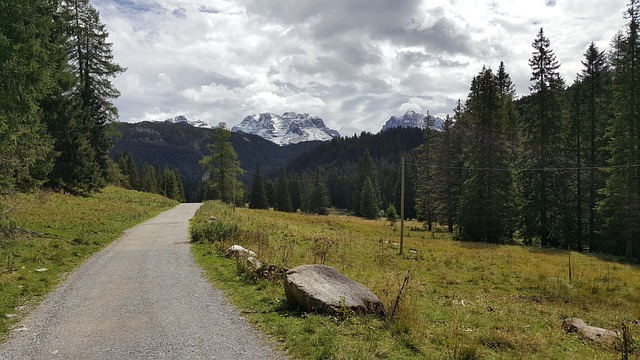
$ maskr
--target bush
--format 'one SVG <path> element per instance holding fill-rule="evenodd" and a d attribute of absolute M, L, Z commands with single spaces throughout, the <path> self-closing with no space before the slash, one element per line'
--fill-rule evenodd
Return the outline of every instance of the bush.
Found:
<path fill-rule="evenodd" d="M 191 227 L 191 238 L 193 242 L 202 243 L 211 243 L 223 241 L 235 240 L 238 236 L 239 232 L 239 228 L 236 223 L 219 220 L 215 220 L 211 221 L 208 221 L 204 223 L 196 224 Z"/>

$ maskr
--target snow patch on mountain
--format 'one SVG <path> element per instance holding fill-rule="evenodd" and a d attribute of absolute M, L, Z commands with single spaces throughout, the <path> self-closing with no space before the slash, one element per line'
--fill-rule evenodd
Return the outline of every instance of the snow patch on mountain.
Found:
<path fill-rule="evenodd" d="M 327 127 L 321 118 L 312 116 L 306 113 L 302 114 L 291 112 L 287 112 L 281 115 L 270 113 L 263 113 L 250 115 L 244 118 L 242 122 L 230 130 L 233 132 L 241 132 L 256 135 L 280 145 L 286 145 L 309 141 L 327 141 L 340 136 L 338 132 Z"/>
<path fill-rule="evenodd" d="M 427 128 L 441 132 L 444 122 L 443 118 L 435 117 L 429 114 L 425 115 L 425 114 L 416 113 L 415 111 L 410 110 L 400 117 L 394 116 L 390 117 L 382 127 L 381 131 L 385 131 L 394 128 L 402 127 L 403 128 L 411 128 L 415 127 L 423 129 Z"/>
<path fill-rule="evenodd" d="M 165 119 L 164 122 L 172 123 L 177 124 L 186 124 L 199 128 L 212 128 L 212 126 L 208 123 L 201 120 L 197 120 L 193 121 L 189 120 L 184 115 L 180 115 L 173 118 Z"/>

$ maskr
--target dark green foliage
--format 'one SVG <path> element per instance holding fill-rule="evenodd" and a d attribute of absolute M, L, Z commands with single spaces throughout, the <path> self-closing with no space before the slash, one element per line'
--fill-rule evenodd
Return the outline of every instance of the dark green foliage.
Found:
<path fill-rule="evenodd" d="M 507 122 L 501 115 L 501 99 L 499 79 L 491 70 L 485 68 L 473 79 L 466 107 L 466 122 L 469 136 L 465 138 L 465 148 L 464 165 L 469 171 L 469 178 L 462 184 L 460 220 L 461 236 L 466 240 L 499 243 L 509 239 L 511 220 L 513 212 L 511 195 L 512 185 L 512 175 L 508 168 L 509 162 L 506 129 Z"/>
<path fill-rule="evenodd" d="M 60 68 L 56 80 L 55 95 L 43 103 L 47 117 L 47 126 L 55 141 L 55 148 L 60 154 L 50 175 L 48 185 L 54 188 L 77 194 L 86 194 L 94 192 L 105 186 L 109 165 L 108 153 L 111 146 L 110 123 L 117 119 L 118 113 L 112 102 L 121 94 L 111 83 L 112 78 L 125 71 L 121 66 L 113 62 L 112 44 L 107 41 L 108 33 L 105 25 L 100 22 L 98 11 L 86 0 L 61 1 L 59 11 L 55 19 L 58 39 L 64 40 L 60 48 L 68 57 L 68 66 Z"/>
<path fill-rule="evenodd" d="M 199 160 L 208 154 L 207 146 L 212 142 L 214 129 L 198 128 L 182 123 L 176 124 L 164 122 L 143 122 L 138 124 L 122 123 L 116 123 L 116 129 L 121 135 L 114 138 L 115 145 L 111 152 L 113 157 L 120 153 L 129 153 L 140 163 L 151 164 L 158 167 L 168 167 L 177 170 L 184 184 L 187 200 L 191 202 L 202 201 L 202 181 L 206 170 L 199 164 Z M 239 133 L 231 133 L 230 141 L 237 154 L 244 173 L 240 178 L 245 185 L 250 184 L 254 168 L 259 161 L 261 168 L 261 172 L 267 176 L 273 176 L 296 156 L 317 146 L 319 142 L 308 142 L 284 146 L 280 146 L 254 135 Z"/>
<path fill-rule="evenodd" d="M 288 185 L 290 198 L 291 198 L 291 208 L 294 212 L 302 209 L 302 185 L 301 181 L 299 177 L 294 175 L 291 175 Z"/>
<path fill-rule="evenodd" d="M 302 211 L 309 213 L 321 215 L 327 215 L 331 203 L 324 173 L 322 169 L 317 169 L 314 173 L 313 178 L 311 182 L 305 182 L 304 184 L 302 196 Z"/>
<path fill-rule="evenodd" d="M 360 195 L 360 199 L 359 214 L 363 217 L 369 219 L 374 219 L 378 218 L 380 214 L 379 203 L 376 192 L 376 189 L 373 183 L 369 177 L 366 177 Z"/>
<path fill-rule="evenodd" d="M 352 189 L 350 207 L 355 215 L 367 218 L 373 218 L 377 217 L 380 209 L 380 191 L 377 171 L 374 163 L 367 148 L 358 163 L 357 172 L 355 176 L 355 181 Z"/>
<path fill-rule="evenodd" d="M 398 220 L 399 216 L 395 207 L 393 204 L 389 204 L 385 211 L 385 216 L 386 220 L 390 222 L 393 225 Z"/>
<path fill-rule="evenodd" d="M 605 219 L 605 233 L 612 241 L 613 250 L 619 254 L 624 254 L 628 260 L 640 256 L 640 165 L 640 87 L 640 1 L 631 0 L 625 15 L 628 20 L 626 32 L 617 37 L 614 45 L 613 66 L 614 79 L 613 94 L 613 104 L 614 116 L 608 130 L 610 141 L 607 147 L 611 154 L 609 164 L 615 166 L 609 172 L 604 191 L 605 197 L 601 204 L 601 211 Z"/>
<path fill-rule="evenodd" d="M 220 123 L 218 128 L 215 129 L 213 135 L 213 142 L 207 147 L 212 153 L 201 159 L 200 164 L 208 171 L 209 187 L 209 191 L 205 194 L 206 198 L 214 199 L 218 199 L 226 203 L 230 203 L 237 202 L 243 198 L 243 187 L 238 178 L 243 172 L 240 166 L 237 155 L 230 141 L 231 133 L 226 127 L 225 123 Z"/>
<path fill-rule="evenodd" d="M 442 132 L 435 142 L 434 178 L 435 182 L 435 187 L 436 217 L 442 222 L 447 225 L 447 231 L 452 232 L 457 221 L 460 204 L 460 193 L 463 180 L 462 176 L 462 147 L 463 141 L 461 127 L 454 125 L 461 123 L 462 109 L 460 102 L 458 102 L 455 119 L 456 123 L 449 116 L 445 119 Z"/>
<path fill-rule="evenodd" d="M 566 173 L 552 170 L 566 166 L 564 150 L 561 146 L 565 143 L 566 107 L 563 94 L 565 84 L 558 72 L 559 64 L 542 29 L 541 28 L 533 44 L 534 51 L 529 63 L 532 69 L 531 104 L 523 119 L 523 137 L 522 142 L 523 152 L 520 163 L 522 168 L 534 170 L 520 172 L 519 181 L 523 199 L 521 211 L 522 234 L 528 243 L 539 240 L 542 246 L 559 246 L 566 232 L 563 228 L 566 204 L 561 197 L 566 191 Z"/>
<path fill-rule="evenodd" d="M 579 89 L 578 103 L 585 103 L 582 107 L 584 114 L 576 114 L 584 117 L 584 142 L 587 149 L 585 163 L 588 168 L 588 200 L 587 204 L 588 218 L 587 226 L 588 238 L 588 245 L 598 249 L 598 243 L 596 239 L 598 225 L 601 221 L 597 219 L 596 204 L 602 199 L 601 190 L 604 186 L 604 174 L 595 167 L 604 165 L 608 154 L 604 150 L 606 145 L 605 136 L 605 131 L 608 126 L 608 120 L 610 116 L 611 92 L 611 77 L 605 54 L 598 49 L 592 42 L 584 55 L 583 65 L 584 67 L 579 79 L 583 84 Z"/>
<path fill-rule="evenodd" d="M 416 157 L 412 154 L 407 154 L 405 157 L 405 219 L 416 219 L 417 217 L 416 207 L 417 176 L 417 164 Z M 395 208 L 400 210 L 401 204 L 401 163 L 398 166 L 393 168 L 395 181 L 394 195 L 391 199 L 387 198 L 387 201 L 393 199 Z"/>
<path fill-rule="evenodd" d="M 26 1 L 18 0 L 0 1 L 0 162 L 2 166 L 0 173 L 0 194 L 12 189 L 28 190 L 41 185 L 50 171 L 54 156 L 52 140 L 43 123 L 43 114 L 39 103 L 50 95 L 57 64 L 51 62 L 49 57 L 55 50 L 56 44 L 52 42 L 53 20 L 54 9 L 50 2 L 42 0 Z"/>
<path fill-rule="evenodd" d="M 249 207 L 253 209 L 268 209 L 269 207 L 268 199 L 266 191 L 265 182 L 264 178 L 260 171 L 260 167 L 258 163 L 254 171 L 254 175 L 249 196 Z"/>
<path fill-rule="evenodd" d="M 416 204 L 417 218 L 426 223 L 428 230 L 432 230 L 433 223 L 436 219 L 436 204 L 435 195 L 436 183 L 434 180 L 434 140 L 437 135 L 435 132 L 429 129 L 425 129 L 424 134 L 424 144 L 419 147 L 418 163 L 417 167 L 418 173 L 417 172 L 418 184 L 416 194 Z"/>
<path fill-rule="evenodd" d="M 288 212 L 292 212 L 292 204 L 291 197 L 289 193 L 289 182 L 285 174 L 284 169 L 281 169 L 277 179 L 276 186 L 276 194 L 275 209 L 279 211 Z"/>

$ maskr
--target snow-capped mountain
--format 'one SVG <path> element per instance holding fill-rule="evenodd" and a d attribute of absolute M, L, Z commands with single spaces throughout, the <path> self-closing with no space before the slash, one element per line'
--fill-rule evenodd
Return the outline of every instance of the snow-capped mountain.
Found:
<path fill-rule="evenodd" d="M 405 128 L 417 127 L 423 129 L 428 128 L 439 131 L 442 129 L 444 120 L 438 117 L 435 117 L 429 114 L 425 115 L 425 114 L 416 113 L 415 111 L 409 110 L 401 117 L 394 116 L 390 117 L 382 127 L 381 131 L 385 131 L 394 128 L 402 127 Z"/>
<path fill-rule="evenodd" d="M 174 123 L 176 124 L 185 123 L 195 127 L 202 128 L 213 128 L 210 124 L 205 122 L 201 120 L 197 120 L 193 121 L 189 120 L 184 115 L 180 115 L 173 118 L 170 118 L 163 121 L 165 122 Z"/>
<path fill-rule="evenodd" d="M 265 113 L 249 115 L 238 125 L 231 129 L 232 132 L 242 132 L 256 135 L 280 145 L 286 145 L 309 141 L 326 141 L 341 136 L 337 131 L 327 128 L 322 119 L 318 117 L 313 117 L 306 113 L 300 114 L 293 112 L 287 112 L 281 115 L 271 113 Z"/>

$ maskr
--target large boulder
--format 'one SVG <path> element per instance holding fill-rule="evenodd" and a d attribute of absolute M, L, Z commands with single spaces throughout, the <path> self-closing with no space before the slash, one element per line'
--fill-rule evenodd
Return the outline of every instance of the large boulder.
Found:
<path fill-rule="evenodd" d="M 364 286 L 348 278 L 331 267 L 323 265 L 302 265 L 290 270 L 286 274 L 284 287 L 287 298 L 291 303 L 296 304 L 305 311 L 335 314 L 350 310 L 360 314 L 367 314 L 384 315 L 384 307 L 379 298 Z"/>

